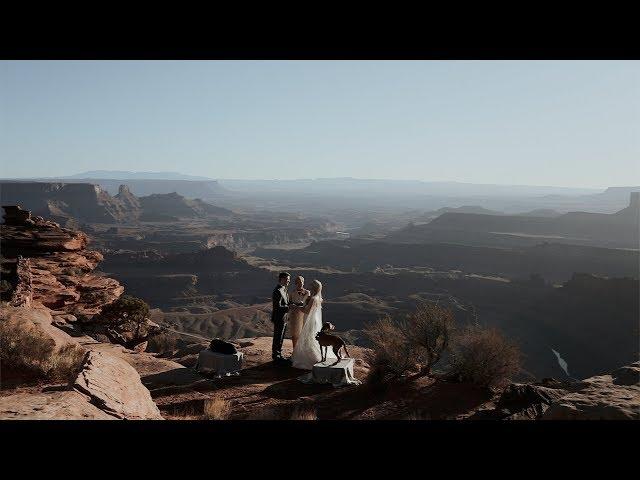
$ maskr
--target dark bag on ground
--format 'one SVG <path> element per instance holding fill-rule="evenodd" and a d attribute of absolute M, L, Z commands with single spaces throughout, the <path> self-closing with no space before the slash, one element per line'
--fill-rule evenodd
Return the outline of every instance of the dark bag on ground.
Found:
<path fill-rule="evenodd" d="M 214 338 L 209 345 L 209 349 L 214 352 L 224 354 L 236 354 L 237 350 L 235 346 L 231 343 L 225 341 L 218 338 Z"/>

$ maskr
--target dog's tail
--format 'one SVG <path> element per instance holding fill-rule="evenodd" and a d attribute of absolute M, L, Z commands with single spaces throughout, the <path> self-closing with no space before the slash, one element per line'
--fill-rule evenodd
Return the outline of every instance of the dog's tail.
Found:
<path fill-rule="evenodd" d="M 347 343 L 343 343 L 343 346 L 346 354 L 348 358 L 351 358 L 348 352 L 346 344 Z"/>

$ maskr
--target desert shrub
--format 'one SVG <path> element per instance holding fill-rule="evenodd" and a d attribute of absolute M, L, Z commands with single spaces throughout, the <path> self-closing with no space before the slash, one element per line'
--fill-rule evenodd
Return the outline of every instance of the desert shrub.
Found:
<path fill-rule="evenodd" d="M 420 374 L 425 375 L 430 374 L 433 366 L 437 364 L 448 347 L 454 327 L 454 316 L 453 312 L 434 303 L 423 303 L 418 306 L 416 310 L 407 317 L 406 328 L 406 336 L 408 341 L 411 342 L 419 353 L 419 360 L 422 366 Z"/>
<path fill-rule="evenodd" d="M 72 381 L 83 366 L 85 351 L 80 346 L 73 344 L 68 344 L 58 348 L 52 338 L 48 336 L 35 324 L 15 319 L 0 320 L 0 356 L 2 367 L 27 376 L 55 381 Z"/>
<path fill-rule="evenodd" d="M 111 293 L 107 291 L 103 290 L 92 290 L 90 291 L 82 292 L 81 297 L 83 302 L 90 303 L 99 304 L 103 304 L 108 302 L 111 298 Z"/>
<path fill-rule="evenodd" d="M 520 370 L 521 354 L 519 348 L 505 337 L 496 328 L 485 328 L 477 326 L 470 326 L 460 333 L 453 342 L 451 360 L 452 374 L 461 381 L 469 382 L 488 387 L 498 387 L 503 385 Z"/>
<path fill-rule="evenodd" d="M 296 407 L 292 413 L 290 419 L 293 420 L 305 420 L 303 421 L 317 420 L 317 415 L 315 410 L 311 407 Z"/>
<path fill-rule="evenodd" d="M 176 350 L 178 346 L 180 339 L 175 335 L 168 333 L 162 333 L 149 339 L 146 351 L 150 352 L 159 353 L 172 352 Z"/>
<path fill-rule="evenodd" d="M 197 407 L 190 403 L 189 405 L 177 407 L 172 411 L 172 415 L 181 419 L 186 419 L 201 420 L 205 418 L 203 414 Z"/>
<path fill-rule="evenodd" d="M 46 359 L 50 357 L 55 348 L 55 342 L 33 323 L 10 319 L 0 321 L 0 356 L 3 366 L 41 376 L 46 373 Z"/>
<path fill-rule="evenodd" d="M 231 412 L 231 405 L 226 400 L 218 398 L 204 400 L 204 409 L 203 413 L 206 420 L 227 420 Z"/>
<path fill-rule="evenodd" d="M 404 331 L 405 324 L 401 322 L 394 322 L 390 317 L 386 316 L 371 324 L 364 329 L 364 334 L 372 344 L 372 351 L 367 352 L 365 360 L 370 364 L 370 370 L 367 379 L 368 383 L 375 384 L 398 378 L 414 369 L 418 361 L 418 352 L 414 344 L 408 341 Z"/>

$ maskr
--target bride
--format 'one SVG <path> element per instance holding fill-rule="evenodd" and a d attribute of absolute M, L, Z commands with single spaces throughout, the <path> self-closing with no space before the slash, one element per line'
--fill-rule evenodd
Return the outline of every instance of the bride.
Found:
<path fill-rule="evenodd" d="M 322 285 L 320 281 L 314 280 L 311 286 L 311 295 L 304 307 L 292 307 L 300 309 L 304 313 L 304 317 L 302 329 L 292 355 L 292 363 L 293 367 L 307 370 L 311 370 L 314 364 L 319 363 L 322 357 L 319 344 L 315 337 L 322 327 Z M 327 361 L 337 359 L 332 352 L 327 352 Z"/>

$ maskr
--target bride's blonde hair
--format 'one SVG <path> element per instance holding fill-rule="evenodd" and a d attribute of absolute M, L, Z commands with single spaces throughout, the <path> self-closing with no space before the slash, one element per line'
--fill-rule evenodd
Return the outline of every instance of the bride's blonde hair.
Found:
<path fill-rule="evenodd" d="M 322 284 L 321 282 L 317 280 L 313 280 L 312 283 L 312 289 L 314 293 L 314 295 L 317 295 L 321 301 L 323 300 L 322 295 Z"/>

